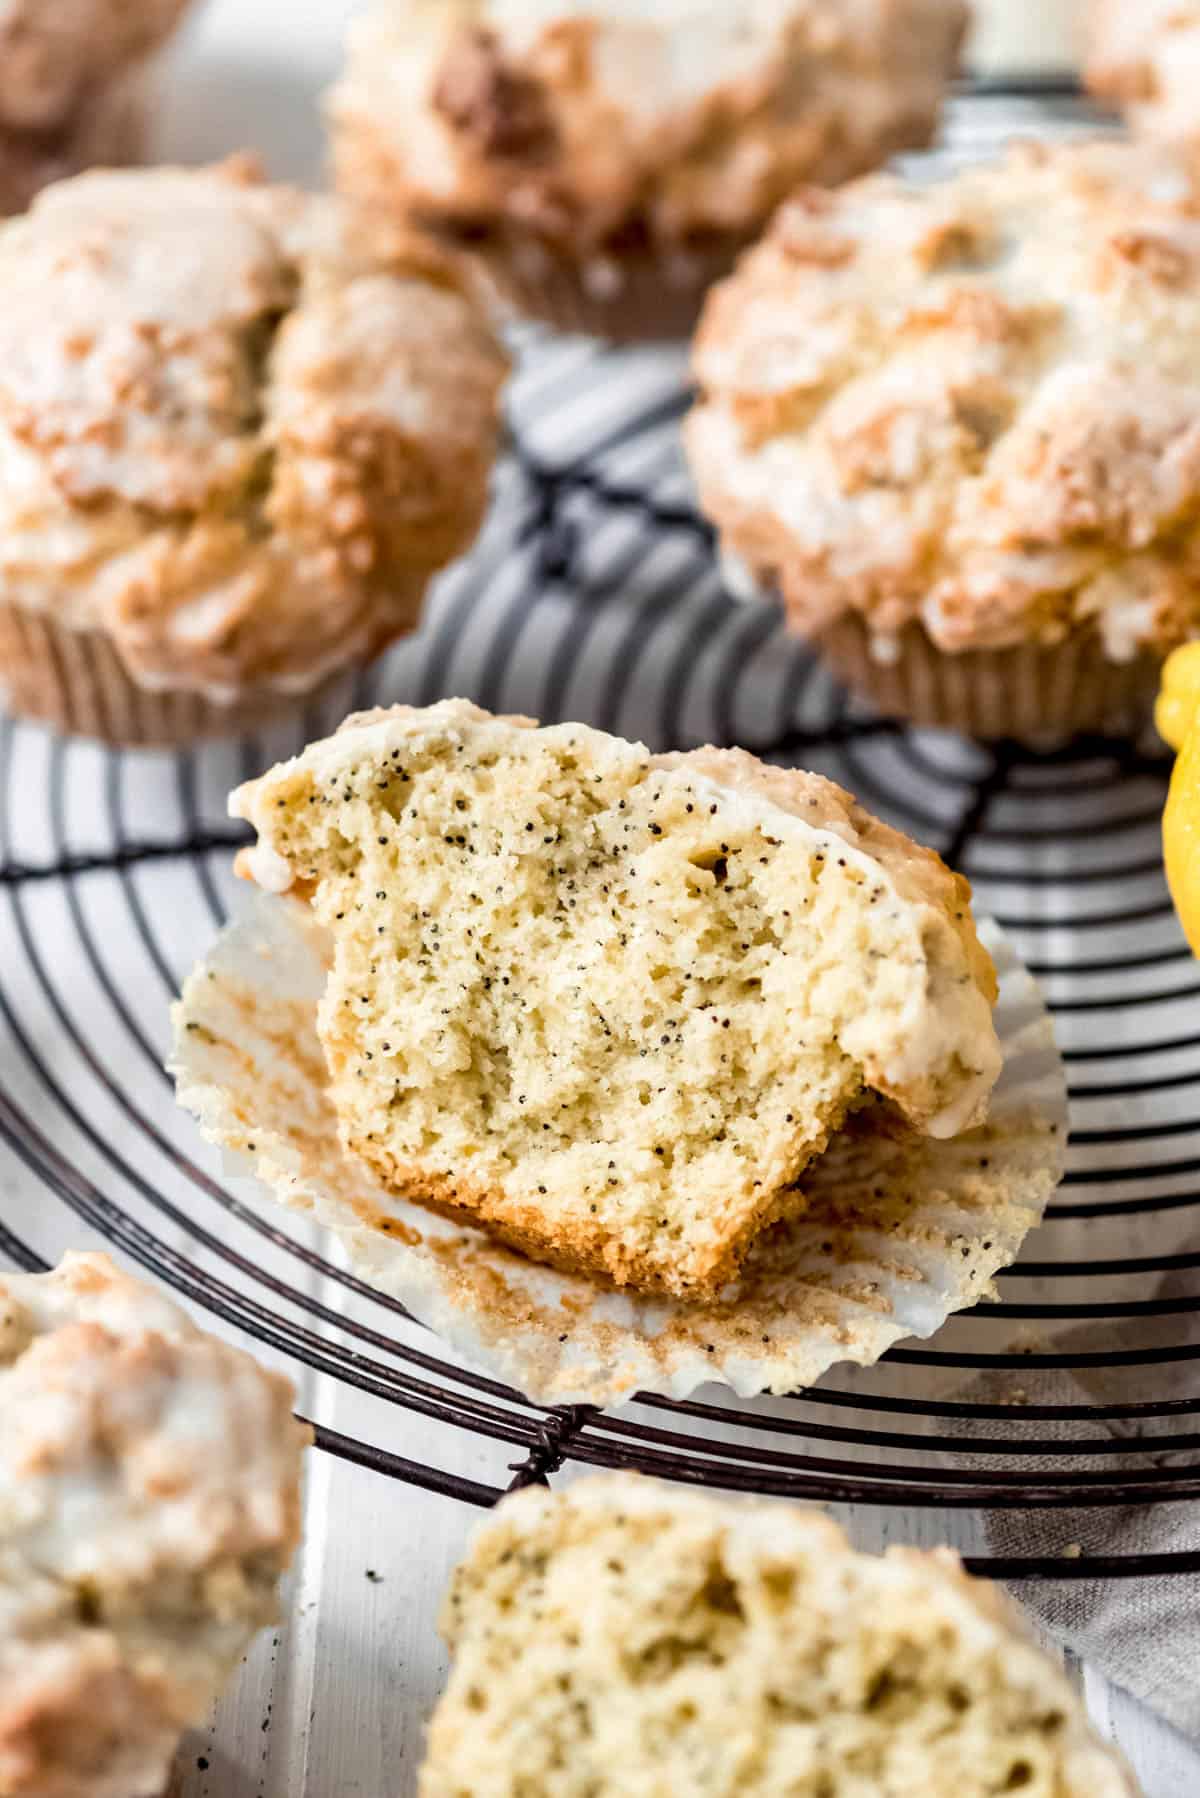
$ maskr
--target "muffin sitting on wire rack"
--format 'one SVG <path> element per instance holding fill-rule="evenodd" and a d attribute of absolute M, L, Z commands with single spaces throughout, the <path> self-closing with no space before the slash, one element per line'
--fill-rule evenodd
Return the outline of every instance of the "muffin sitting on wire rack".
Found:
<path fill-rule="evenodd" d="M 22 211 L 41 187 L 93 164 L 120 164 L 140 159 L 144 146 L 156 55 L 186 11 L 189 0 L 5 0 L 0 6 L 0 214 Z"/>
<path fill-rule="evenodd" d="M 429 579 L 471 543 L 486 509 L 506 360 L 448 254 L 401 227 L 364 230 L 354 207 L 265 184 L 243 160 L 208 169 L 89 173 L 45 191 L 28 214 L 0 229 L 0 680 L 14 712 L 115 743 L 176 743 L 257 725 L 269 713 L 297 705 L 415 625 Z"/>
<path fill-rule="evenodd" d="M 951 1312 L 979 1302 L 1040 1216 L 1061 1172 L 1063 1077 L 1041 1001 L 996 931 L 975 932 L 967 883 L 824 779 L 716 749 L 661 755 L 582 725 L 496 718 L 461 700 L 364 714 L 230 797 L 258 835 L 237 866 L 264 891 L 188 981 L 174 1015 L 176 1092 L 212 1142 L 243 1156 L 281 1202 L 337 1230 L 360 1274 L 497 1376 L 540 1402 L 615 1403 L 642 1389 L 682 1397 L 711 1379 L 751 1394 L 795 1391 L 843 1360 L 870 1363 L 904 1334 L 930 1335 Z"/>
<path fill-rule="evenodd" d="M 337 179 L 346 192 L 369 197 L 471 246 L 490 287 L 508 306 L 563 326 L 627 339 L 687 334 L 705 288 L 761 230 L 776 205 L 798 181 L 839 182 L 882 164 L 894 151 L 930 142 L 967 22 L 962 0 L 747 0 L 737 6 L 706 0 L 383 0 L 352 28 L 347 69 L 330 102 Z"/>
<path fill-rule="evenodd" d="M 1200 630 L 1200 188 L 1194 165 L 1158 148 L 1097 142 L 1076 148 L 1015 147 L 1003 161 L 930 186 L 881 175 L 832 195 L 808 189 L 782 209 L 765 241 L 709 302 L 694 356 L 702 400 L 687 424 L 687 441 L 703 504 L 730 553 L 782 599 L 793 626 L 820 646 L 839 675 L 888 714 L 993 739 L 1135 729 L 1149 718 L 1164 656 Z"/>

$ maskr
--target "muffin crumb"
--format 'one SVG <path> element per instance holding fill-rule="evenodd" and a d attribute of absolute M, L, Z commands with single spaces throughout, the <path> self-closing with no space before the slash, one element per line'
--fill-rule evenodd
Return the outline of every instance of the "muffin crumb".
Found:
<path fill-rule="evenodd" d="M 923 1798 L 990 1798 L 1019 1790 L 1033 1798 L 1135 1798 L 1133 1780 L 1094 1734 L 1068 1680 L 1035 1646 L 1015 1610 L 994 1588 L 967 1578 L 951 1552 L 893 1549 L 881 1558 L 855 1553 L 839 1528 L 812 1510 L 775 1503 L 732 1504 L 620 1474 L 583 1480 L 562 1493 L 527 1491 L 506 1500 L 478 1533 L 446 1596 L 441 1625 L 454 1657 L 449 1684 L 431 1724 L 420 1798 L 505 1797 L 551 1789 L 562 1798 L 607 1798 L 630 1792 L 687 1792 L 699 1798 L 825 1798 L 877 1791 Z"/>
<path fill-rule="evenodd" d="M 237 791 L 230 807 L 259 833 L 238 868 L 264 886 L 306 899 L 332 936 L 332 966 L 317 1018 L 345 1144 L 392 1190 L 486 1228 L 537 1258 L 645 1290 L 715 1294 L 734 1274 L 751 1241 L 770 1223 L 805 1209 L 803 1174 L 855 1112 L 886 1103 L 906 1129 L 952 1138 L 982 1119 L 1001 1061 L 992 1015 L 995 973 L 975 934 L 965 883 L 819 777 L 769 768 L 738 751 L 662 756 L 578 725 L 541 729 L 451 700 L 422 711 L 400 707 L 350 720 L 339 734 Z"/>

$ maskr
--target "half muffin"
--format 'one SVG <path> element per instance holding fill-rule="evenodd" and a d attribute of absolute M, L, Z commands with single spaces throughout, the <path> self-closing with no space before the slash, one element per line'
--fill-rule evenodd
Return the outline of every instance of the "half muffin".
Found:
<path fill-rule="evenodd" d="M 820 777 L 767 767 L 743 752 L 708 750 L 665 756 L 577 724 L 542 729 L 453 701 L 365 715 L 233 795 L 231 812 L 252 822 L 259 840 L 238 865 L 263 888 L 304 898 L 329 935 L 331 963 L 317 1019 L 345 1148 L 392 1190 L 486 1229 L 541 1261 L 644 1291 L 699 1297 L 719 1292 L 767 1224 L 804 1211 L 803 1172 L 852 1123 L 950 1139 L 982 1120 L 1001 1060 L 992 1014 L 995 972 L 974 931 L 966 882 Z"/>
<path fill-rule="evenodd" d="M 565 1492 L 527 1491 L 506 1500 L 480 1529 L 446 1596 L 442 1626 L 454 1659 L 449 1684 L 431 1723 L 420 1798 L 520 1798 L 535 1791 L 575 1798 L 893 1798 L 1136 1798 L 1132 1779 L 1094 1733 L 1068 1680 L 1036 1647 L 1017 1612 L 993 1587 L 966 1577 L 953 1553 L 893 1549 L 881 1557 L 856 1553 L 838 1526 L 810 1509 L 778 1503 L 733 1504 L 618 1474 L 581 1481 Z"/>

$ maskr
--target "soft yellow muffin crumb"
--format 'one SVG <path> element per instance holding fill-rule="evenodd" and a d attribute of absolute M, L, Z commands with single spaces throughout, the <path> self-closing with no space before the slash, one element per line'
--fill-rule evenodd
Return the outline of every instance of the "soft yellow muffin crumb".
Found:
<path fill-rule="evenodd" d="M 241 864 L 261 885 L 303 893 L 333 936 L 332 968 L 318 1018 L 345 1145 L 397 1191 L 484 1226 L 543 1261 L 681 1295 L 719 1290 L 765 1223 L 803 1208 L 802 1172 L 856 1106 L 882 1095 L 909 1127 L 948 1137 L 980 1120 L 1001 1062 L 993 1023 L 994 973 L 970 922 L 969 889 L 931 855 L 869 817 L 831 783 L 716 750 L 667 757 L 582 726 L 497 719 L 462 701 L 367 715 L 234 795 L 231 810 L 255 824 L 261 843 Z"/>
<path fill-rule="evenodd" d="M 442 1622 L 455 1659 L 449 1686 L 432 1722 L 420 1798 L 818 1798 L 1131 1798 L 1133 1783 L 1092 1734 L 1069 1683 L 1024 1634 L 1016 1613 L 989 1587 L 967 1578 L 951 1554 L 893 1550 L 882 1558 L 854 1553 L 840 1529 L 817 1513 L 781 1504 L 729 1505 L 627 1476 L 586 1480 L 563 1494 L 529 1491 L 507 1501 L 481 1530 L 448 1595 Z"/>

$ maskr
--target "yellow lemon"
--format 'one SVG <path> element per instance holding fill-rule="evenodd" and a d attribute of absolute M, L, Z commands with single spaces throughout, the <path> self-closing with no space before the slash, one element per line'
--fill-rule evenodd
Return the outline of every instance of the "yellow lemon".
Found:
<path fill-rule="evenodd" d="M 1166 664 L 1155 718 L 1161 735 L 1179 751 L 1164 819 L 1164 850 L 1169 887 L 1193 951 L 1200 955 L 1200 641 L 1178 650 Z"/>
<path fill-rule="evenodd" d="M 1194 725 L 1200 728 L 1200 641 L 1187 644 L 1174 652 L 1165 664 L 1156 712 L 1156 724 L 1161 735 L 1175 750 L 1182 750 L 1187 737 Z"/>

